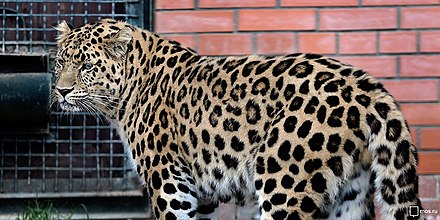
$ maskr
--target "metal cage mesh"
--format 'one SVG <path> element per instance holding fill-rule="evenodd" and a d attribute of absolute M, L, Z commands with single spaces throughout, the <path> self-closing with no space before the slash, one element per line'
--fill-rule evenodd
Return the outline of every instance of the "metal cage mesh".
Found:
<path fill-rule="evenodd" d="M 16 135 L 0 136 L 0 198 L 7 198 L 50 197 L 109 195 L 121 196 L 134 195 L 143 195 L 138 187 L 123 151 L 123 147 L 115 131 L 106 122 L 85 113 L 66 114 L 54 108 L 50 116 L 49 135 L 20 136 Z M 57 0 L 3 0 L 0 4 L 0 12 L 3 19 L 0 23 L 1 41 L 1 54 L 45 54 L 54 48 L 57 32 L 52 28 L 62 20 L 65 20 L 75 26 L 105 18 L 110 18 L 127 21 L 138 26 L 143 26 L 145 1 L 123 0 L 99 0 L 91 1 Z"/>
<path fill-rule="evenodd" d="M 55 41 L 56 31 L 52 28 L 57 25 L 60 21 L 65 20 L 74 26 L 82 25 L 82 24 L 96 21 L 103 18 L 111 18 L 119 20 L 124 20 L 143 27 L 143 12 L 144 2 L 140 0 L 139 1 L 131 0 L 94 0 L 90 1 L 58 0 L 3 0 L 0 4 L 0 11 L 2 14 L 2 20 L 0 24 L 2 51 L 3 53 L 32 52 L 42 52 L 47 51 L 50 47 L 55 45 Z"/>
<path fill-rule="evenodd" d="M 113 195 L 122 195 L 128 193 L 141 194 L 136 185 L 132 171 L 128 166 L 123 147 L 115 131 L 106 123 L 85 113 L 67 114 L 59 112 L 52 112 L 49 129 L 51 135 L 47 136 L 23 137 L 17 136 L 2 137 L 0 144 L 0 198 L 32 197 L 37 194 L 47 197 L 55 197 L 68 195 L 73 196 Z"/>

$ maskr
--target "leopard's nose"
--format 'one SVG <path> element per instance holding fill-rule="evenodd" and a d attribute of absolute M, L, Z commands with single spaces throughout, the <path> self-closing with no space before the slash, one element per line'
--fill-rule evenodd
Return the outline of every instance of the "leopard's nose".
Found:
<path fill-rule="evenodd" d="M 67 88 L 61 88 L 57 87 L 58 92 L 60 93 L 62 97 L 64 97 L 68 94 L 74 90 L 74 89 L 73 87 Z"/>

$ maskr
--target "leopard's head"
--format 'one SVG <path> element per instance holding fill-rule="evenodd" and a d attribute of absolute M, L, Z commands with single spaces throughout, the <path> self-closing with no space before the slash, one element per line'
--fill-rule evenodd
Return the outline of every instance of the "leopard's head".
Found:
<path fill-rule="evenodd" d="M 86 111 L 94 113 L 112 114 L 116 106 L 121 100 L 120 93 L 122 88 L 121 84 L 125 81 L 124 76 L 127 54 L 127 48 L 132 39 L 132 28 L 122 22 L 117 22 L 113 20 L 101 20 L 101 21 L 74 29 L 64 21 L 55 28 L 60 32 L 57 38 L 58 49 L 55 59 L 56 82 L 54 94 L 55 99 L 63 110 L 68 111 Z"/>

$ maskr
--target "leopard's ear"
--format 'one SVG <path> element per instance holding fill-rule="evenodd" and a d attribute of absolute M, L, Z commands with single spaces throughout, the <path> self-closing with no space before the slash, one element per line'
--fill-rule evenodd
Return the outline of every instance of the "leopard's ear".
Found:
<path fill-rule="evenodd" d="M 106 49 L 108 53 L 112 56 L 116 58 L 122 59 L 126 57 L 125 56 L 127 50 L 127 46 L 130 42 L 132 39 L 132 32 L 131 28 L 127 27 L 124 27 L 111 37 L 104 42 L 108 45 L 106 45 Z"/>
<path fill-rule="evenodd" d="M 71 28 L 72 26 L 68 24 L 64 19 L 62 22 L 55 27 L 53 28 L 56 30 L 60 32 L 56 39 L 57 39 L 57 44 L 60 45 L 66 40 L 70 32 L 71 32 Z"/>

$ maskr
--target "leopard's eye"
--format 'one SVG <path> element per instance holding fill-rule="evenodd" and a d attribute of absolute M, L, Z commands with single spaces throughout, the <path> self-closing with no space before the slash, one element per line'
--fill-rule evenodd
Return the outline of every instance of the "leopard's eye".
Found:
<path fill-rule="evenodd" d="M 85 71 L 92 69 L 93 68 L 93 64 L 90 62 L 86 62 L 82 65 L 81 69 L 83 70 L 87 70 Z"/>

